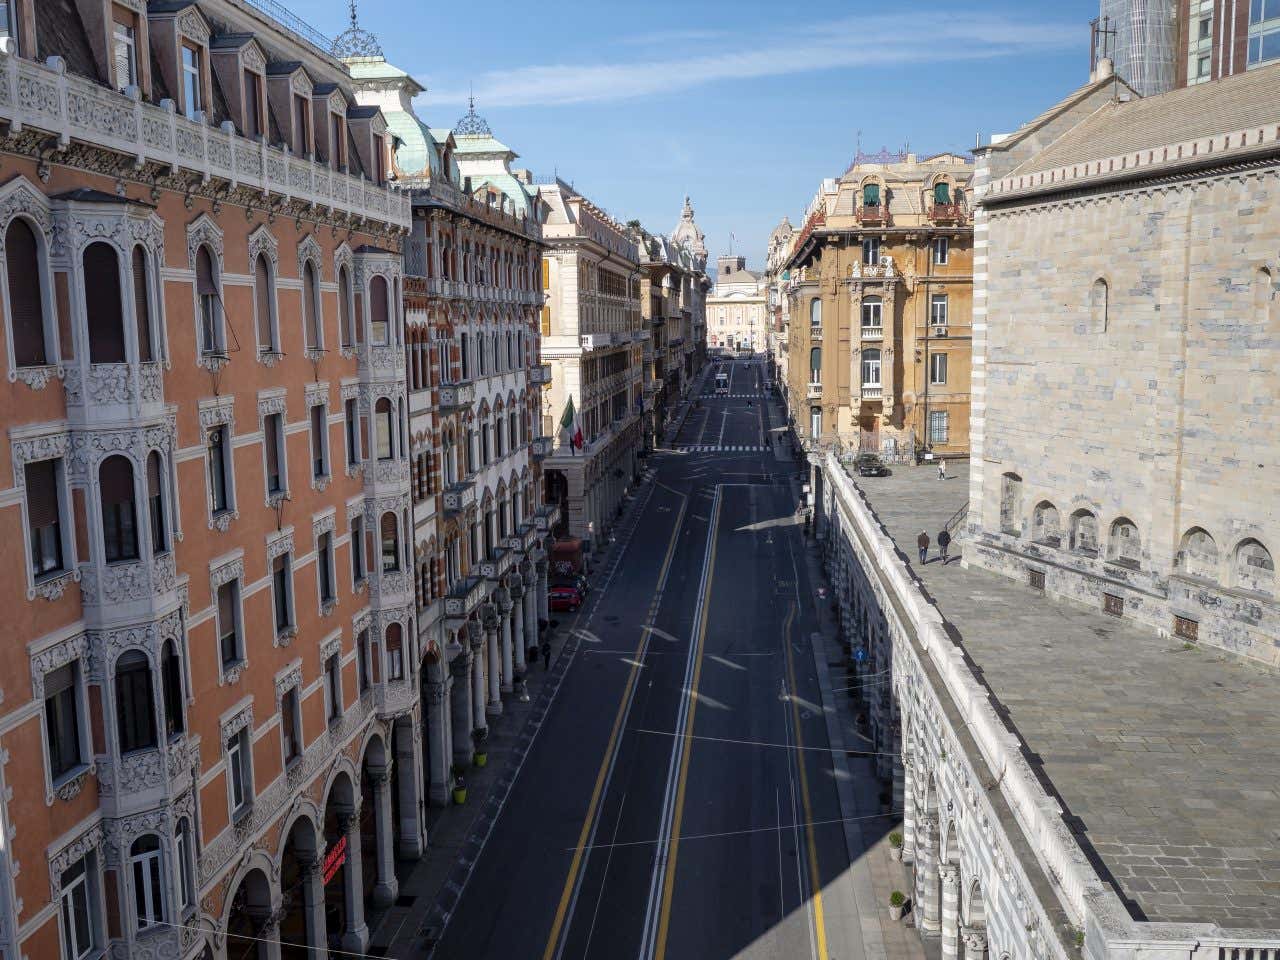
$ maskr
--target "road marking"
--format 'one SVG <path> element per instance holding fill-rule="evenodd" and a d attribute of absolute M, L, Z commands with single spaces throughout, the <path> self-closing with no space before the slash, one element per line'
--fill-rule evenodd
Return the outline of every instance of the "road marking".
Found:
<path fill-rule="evenodd" d="M 651 879 L 640 957 L 644 960 L 664 960 L 677 863 L 679 839 L 692 745 L 683 734 L 693 730 L 698 698 L 697 692 L 709 613 L 709 605 L 716 554 L 716 540 L 721 509 L 721 489 L 717 485 L 699 589 L 698 607 L 695 612 L 696 634 L 690 647 L 685 686 L 688 696 L 682 698 L 667 776 L 667 786 L 660 823 L 658 853 Z M 673 776 L 678 766 L 678 776 Z"/>
<path fill-rule="evenodd" d="M 791 704 L 797 751 L 794 755 L 799 769 L 802 803 L 806 822 L 811 822 L 813 818 L 807 775 L 804 762 L 804 744 L 800 724 L 800 701 L 796 694 L 797 689 L 791 643 L 786 642 L 789 637 L 796 610 L 793 606 L 783 633 L 788 685 L 791 692 Z M 810 901 L 817 938 L 816 955 L 819 960 L 824 960 L 828 957 L 823 902 L 818 869 L 815 835 L 811 826 L 805 826 L 808 853 L 811 895 Z"/>
<path fill-rule="evenodd" d="M 619 734 L 625 727 L 633 701 L 640 669 L 633 665 L 628 672 L 628 677 L 593 790 L 588 809 L 556 912 L 543 956 L 544 960 L 552 960 L 559 957 L 563 948 L 563 938 L 567 931 L 566 920 L 571 916 L 579 895 L 582 877 L 585 873 L 585 861 L 597 831 L 600 800 L 611 779 L 620 741 Z M 658 588 L 647 619 L 651 625 L 668 577 L 687 503 L 687 497 L 677 493 L 681 501 L 658 583 Z M 635 652 L 635 661 L 642 662 L 650 636 L 650 630 L 642 628 L 640 641 Z"/>

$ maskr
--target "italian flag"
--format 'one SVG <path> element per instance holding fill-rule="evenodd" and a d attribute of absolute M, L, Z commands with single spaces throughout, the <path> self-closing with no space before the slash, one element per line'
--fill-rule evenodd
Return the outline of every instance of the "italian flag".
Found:
<path fill-rule="evenodd" d="M 583 447 L 584 440 L 581 425 L 573 400 L 572 395 L 568 400 L 560 425 L 562 430 L 567 430 L 569 434 L 570 447 L 575 451 Z"/>

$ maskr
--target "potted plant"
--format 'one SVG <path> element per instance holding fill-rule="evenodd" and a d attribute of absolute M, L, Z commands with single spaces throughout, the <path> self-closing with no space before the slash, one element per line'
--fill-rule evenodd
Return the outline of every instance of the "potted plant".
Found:
<path fill-rule="evenodd" d="M 452 791 L 452 798 L 454 803 L 458 805 L 465 804 L 467 797 L 467 789 L 462 766 L 455 763 L 452 767 L 453 782 Z"/>
<path fill-rule="evenodd" d="M 904 840 L 902 832 L 894 831 L 889 834 L 888 839 L 890 847 L 890 855 L 892 860 L 896 862 L 901 862 L 903 854 L 903 846 Z"/>
<path fill-rule="evenodd" d="M 484 767 L 487 763 L 487 750 L 486 745 L 487 733 L 487 729 L 483 728 L 475 728 L 472 733 L 474 748 L 473 761 L 476 767 Z"/>
<path fill-rule="evenodd" d="M 901 920 L 906 901 L 906 897 L 901 891 L 895 890 L 890 894 L 889 901 L 889 913 L 892 920 Z"/>

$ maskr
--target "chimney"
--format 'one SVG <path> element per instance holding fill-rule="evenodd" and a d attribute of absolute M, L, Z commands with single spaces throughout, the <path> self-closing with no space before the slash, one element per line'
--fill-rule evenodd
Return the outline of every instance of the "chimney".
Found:
<path fill-rule="evenodd" d="M 1102 57 L 1098 61 L 1096 66 L 1091 74 L 1090 81 L 1094 82 L 1114 76 L 1114 63 L 1112 59 L 1108 57 Z"/>

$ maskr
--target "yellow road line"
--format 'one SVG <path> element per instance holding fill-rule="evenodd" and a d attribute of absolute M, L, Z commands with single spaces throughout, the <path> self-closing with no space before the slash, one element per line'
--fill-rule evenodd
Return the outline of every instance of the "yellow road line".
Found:
<path fill-rule="evenodd" d="M 681 761 L 661 905 L 654 960 L 664 960 L 673 895 L 679 840 L 690 759 L 693 751 L 693 740 L 687 742 Z M 716 539 L 722 503 L 718 497 L 709 533 L 711 548 L 696 644 L 694 668 L 689 694 L 690 702 L 684 731 L 678 731 L 678 735 L 694 731 L 694 721 L 698 700 L 697 695 L 712 589 L 717 548 Z"/>
<path fill-rule="evenodd" d="M 559 939 L 565 922 L 582 861 L 599 808 L 599 804 L 610 766 L 618 745 L 618 739 L 642 664 L 641 657 L 648 640 L 647 627 L 651 626 L 657 609 L 656 597 L 650 608 L 648 620 L 642 627 L 641 636 L 627 680 L 595 783 L 587 812 L 558 906 L 542 960 L 552 960 L 556 953 Z M 671 538 L 658 580 L 659 589 L 664 585 L 674 554 L 687 504 L 687 497 L 677 493 L 681 500 L 680 508 L 676 517 Z"/>
<path fill-rule="evenodd" d="M 828 958 L 823 902 L 818 869 L 816 842 L 813 827 L 814 817 L 812 812 L 806 771 L 803 739 L 800 726 L 799 709 L 790 635 L 797 608 L 792 604 L 783 632 L 783 641 L 786 652 L 786 663 L 797 750 L 797 764 L 800 776 L 802 804 L 805 817 L 812 904 L 817 944 L 817 957 L 821 960 Z"/>

